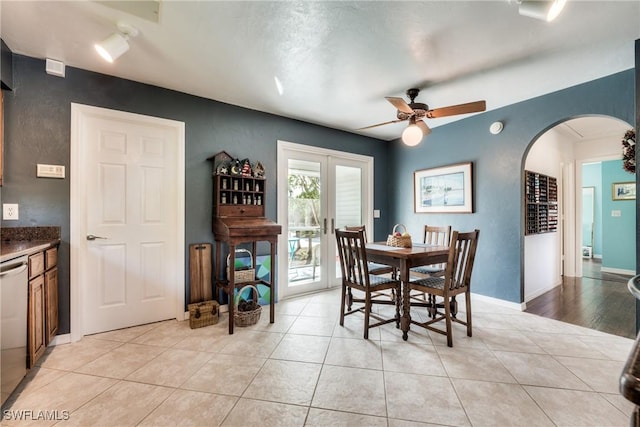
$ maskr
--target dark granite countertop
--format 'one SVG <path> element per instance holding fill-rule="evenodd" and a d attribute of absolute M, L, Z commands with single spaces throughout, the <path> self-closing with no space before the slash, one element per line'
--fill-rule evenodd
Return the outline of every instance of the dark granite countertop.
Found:
<path fill-rule="evenodd" d="M 0 231 L 0 262 L 24 255 L 29 255 L 46 249 L 60 243 L 60 227 L 3 227 Z"/>
<path fill-rule="evenodd" d="M 58 244 L 60 240 L 49 240 L 47 241 L 13 241 L 2 242 L 0 245 L 0 262 L 1 262 L 24 255 L 30 255 L 41 251 Z"/>

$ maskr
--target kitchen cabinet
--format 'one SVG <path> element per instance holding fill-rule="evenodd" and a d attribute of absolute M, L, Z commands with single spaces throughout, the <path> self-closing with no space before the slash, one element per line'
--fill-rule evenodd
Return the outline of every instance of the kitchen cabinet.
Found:
<path fill-rule="evenodd" d="M 58 289 L 57 246 L 29 255 L 29 287 L 28 332 L 28 367 L 33 367 L 37 360 L 43 355 L 47 345 L 53 340 L 58 330 Z"/>
<path fill-rule="evenodd" d="M 44 275 L 40 275 L 29 281 L 28 327 L 28 362 L 29 368 L 33 367 L 38 359 L 43 355 L 46 348 L 45 339 L 45 300 L 44 279 Z"/>

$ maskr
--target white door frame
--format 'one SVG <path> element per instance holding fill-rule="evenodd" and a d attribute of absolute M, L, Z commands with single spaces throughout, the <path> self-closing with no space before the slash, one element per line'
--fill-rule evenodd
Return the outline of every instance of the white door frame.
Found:
<path fill-rule="evenodd" d="M 585 163 L 601 162 L 620 159 L 620 155 L 604 155 L 600 156 L 594 156 L 586 158 L 576 159 L 575 176 L 575 218 L 574 222 L 575 226 L 575 239 L 574 243 L 575 265 L 575 277 L 583 277 L 582 260 L 582 228 L 578 226 L 582 223 L 582 168 Z M 605 215 L 603 211 L 601 215 Z"/>
<path fill-rule="evenodd" d="M 363 203 L 363 218 L 366 218 L 365 226 L 369 236 L 374 236 L 373 221 L 373 205 L 374 207 L 373 192 L 374 160 L 372 156 L 363 155 L 284 141 L 279 139 L 277 142 L 277 184 L 287 182 L 288 164 L 285 162 L 284 151 L 296 151 L 306 154 L 316 154 L 367 163 L 367 175 L 363 177 L 363 182 L 364 190 L 367 194 Z M 287 231 L 288 218 L 287 217 L 287 198 L 280 195 L 286 194 L 286 190 L 278 188 L 277 207 L 277 222 L 284 227 L 283 234 Z M 279 278 L 287 276 L 288 268 L 288 258 L 285 256 L 279 256 L 277 262 L 277 270 Z M 283 254 L 288 254 L 288 240 L 283 238 L 278 241 L 278 253 Z M 278 281 L 278 297 L 283 299 L 287 297 L 284 286 L 280 286 L 280 281 Z M 332 226 L 328 223 L 328 227 Z"/>
<path fill-rule="evenodd" d="M 84 293 L 87 285 L 81 282 L 80 265 L 87 262 L 87 254 L 82 250 L 86 245 L 86 208 L 84 202 L 86 198 L 86 190 L 84 185 L 86 172 L 84 160 L 86 155 L 86 149 L 82 140 L 82 125 L 85 117 L 96 116 L 121 120 L 126 120 L 147 125 L 168 127 L 176 129 L 177 139 L 177 155 L 175 160 L 177 176 L 176 190 L 178 202 L 175 207 L 177 223 L 176 238 L 178 246 L 176 249 L 178 254 L 185 255 L 185 190 L 185 123 L 178 121 L 79 104 L 71 103 L 71 128 L 70 191 L 70 338 L 72 342 L 80 340 L 84 336 L 83 309 Z M 176 277 L 173 281 L 175 288 L 176 304 L 175 311 L 176 319 L 184 320 L 185 286 L 184 288 L 185 264 L 184 256 L 180 256 L 176 261 Z"/>

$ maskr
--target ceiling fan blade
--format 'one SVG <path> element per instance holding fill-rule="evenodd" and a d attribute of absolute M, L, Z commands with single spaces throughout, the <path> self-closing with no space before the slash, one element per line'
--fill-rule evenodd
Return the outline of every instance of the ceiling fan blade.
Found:
<path fill-rule="evenodd" d="M 399 119 L 397 120 L 395 120 L 381 123 L 373 125 L 360 128 L 359 128 L 355 130 L 364 130 L 373 128 L 389 124 L 401 122 L 407 120 L 405 119 L 403 120 Z"/>
<path fill-rule="evenodd" d="M 424 136 L 426 136 L 430 134 L 431 132 L 431 130 L 425 122 L 421 120 L 417 120 L 416 123 L 417 126 L 421 129 Z"/>
<path fill-rule="evenodd" d="M 486 102 L 483 100 L 474 102 L 433 109 L 426 112 L 426 117 L 431 118 L 437 118 L 461 114 L 465 114 L 484 111 L 486 110 Z"/>
<path fill-rule="evenodd" d="M 389 102 L 398 110 L 408 114 L 414 114 L 414 110 L 403 100 L 405 99 L 394 97 L 386 97 L 387 101 Z"/>

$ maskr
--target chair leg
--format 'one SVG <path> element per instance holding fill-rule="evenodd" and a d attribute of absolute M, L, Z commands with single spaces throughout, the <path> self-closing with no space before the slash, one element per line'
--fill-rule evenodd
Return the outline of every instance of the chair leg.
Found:
<path fill-rule="evenodd" d="M 365 314 L 364 323 L 364 339 L 368 339 L 369 323 L 370 318 L 371 302 L 371 296 L 369 292 L 367 292 L 369 291 L 365 292 L 365 311 L 364 316 Z"/>
<path fill-rule="evenodd" d="M 400 285 L 397 289 L 397 297 L 395 298 L 396 308 L 396 328 L 399 329 L 400 327 L 400 323 L 401 313 L 400 315 L 401 309 L 401 302 L 399 297 L 401 294 L 401 289 Z"/>
<path fill-rule="evenodd" d="M 346 299 L 346 287 L 343 282 L 342 288 L 341 297 L 340 323 L 341 326 L 344 326 L 344 318 Z"/>
<path fill-rule="evenodd" d="M 467 291 L 465 294 L 466 305 L 466 309 L 467 331 L 467 336 L 472 337 L 472 326 L 471 305 L 471 299 L 470 292 Z"/>
<path fill-rule="evenodd" d="M 445 312 L 446 332 L 447 339 L 447 343 L 448 347 L 452 347 L 452 331 L 451 310 L 449 297 L 444 297 L 444 304 L 443 302 Z"/>
<path fill-rule="evenodd" d="M 353 301 L 353 297 L 351 288 L 349 286 L 348 290 L 347 301 L 347 308 L 350 312 L 352 307 Z"/>
<path fill-rule="evenodd" d="M 429 304 L 427 309 L 428 311 L 429 316 L 434 320 L 437 314 L 437 309 L 436 298 L 434 295 L 428 294 L 428 300 Z"/>
<path fill-rule="evenodd" d="M 453 318 L 457 318 L 456 317 L 458 311 L 458 307 L 456 299 L 456 295 L 453 295 L 450 303 L 451 307 L 451 313 Z"/>

